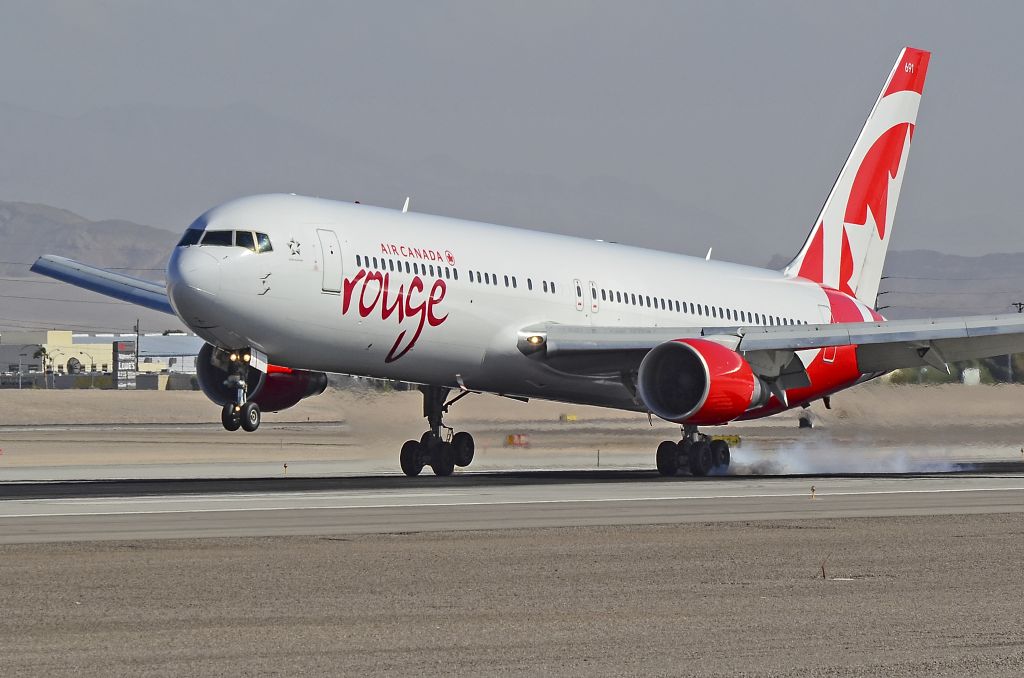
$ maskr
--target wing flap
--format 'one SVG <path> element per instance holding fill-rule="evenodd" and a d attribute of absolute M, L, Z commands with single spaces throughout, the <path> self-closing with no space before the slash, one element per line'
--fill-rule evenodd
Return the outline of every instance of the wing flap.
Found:
<path fill-rule="evenodd" d="M 169 314 L 174 315 L 164 284 L 144 280 L 78 262 L 67 258 L 54 255 L 43 255 L 30 267 L 32 272 L 47 276 L 110 297 Z"/>

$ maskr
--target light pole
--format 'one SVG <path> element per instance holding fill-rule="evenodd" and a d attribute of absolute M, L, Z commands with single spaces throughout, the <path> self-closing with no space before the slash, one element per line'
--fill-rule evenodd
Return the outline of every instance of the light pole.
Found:
<path fill-rule="evenodd" d="M 19 356 L 18 386 L 19 391 L 22 389 L 23 363 L 23 358 L 27 357 L 27 353 L 20 353 Z"/>
<path fill-rule="evenodd" d="M 50 360 L 51 376 L 51 388 L 56 388 L 56 381 L 55 383 L 56 375 L 56 354 L 63 356 L 65 356 L 64 352 L 59 349 L 53 349 L 48 355 Z"/>
<path fill-rule="evenodd" d="M 89 353 L 84 351 L 79 351 L 79 355 L 85 356 L 90 359 L 90 375 L 91 379 L 90 384 L 90 388 L 94 388 L 95 384 L 95 360 L 93 356 Z"/>

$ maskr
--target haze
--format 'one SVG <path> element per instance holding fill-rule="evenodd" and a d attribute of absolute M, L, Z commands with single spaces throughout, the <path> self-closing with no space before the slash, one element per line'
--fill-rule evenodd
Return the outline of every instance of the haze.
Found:
<path fill-rule="evenodd" d="M 237 195 L 268 191 L 288 191 L 397 206 L 411 194 L 412 209 L 701 254 L 714 245 L 716 257 L 763 265 L 774 254 L 790 255 L 800 246 L 899 49 L 906 44 L 934 51 L 892 246 L 968 254 L 1021 250 L 1016 234 L 1024 110 L 1017 34 L 1024 10 L 1016 4 L 863 3 L 828 6 L 812 3 L 551 3 L 125 2 L 5 2 L 0 38 L 0 199 L 40 202 L 67 208 L 91 218 L 122 218 L 179 231 L 206 208 Z"/>

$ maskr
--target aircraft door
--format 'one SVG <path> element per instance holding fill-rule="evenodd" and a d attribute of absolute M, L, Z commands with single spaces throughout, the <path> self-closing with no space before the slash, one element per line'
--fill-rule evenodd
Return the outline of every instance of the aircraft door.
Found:
<path fill-rule="evenodd" d="M 574 279 L 573 283 L 576 297 L 576 309 L 582 312 L 584 309 L 584 294 L 582 284 L 579 279 Z"/>
<path fill-rule="evenodd" d="M 599 311 L 598 289 L 594 281 L 589 281 L 590 292 L 591 298 L 591 313 L 598 313 Z"/>
<path fill-rule="evenodd" d="M 337 235 L 333 230 L 317 229 L 317 234 L 321 245 L 322 257 L 322 291 L 330 293 L 340 293 L 342 284 L 342 268 L 341 249 Z"/>
<path fill-rule="evenodd" d="M 833 363 L 835 360 L 837 352 L 837 347 L 833 346 L 822 348 L 822 360 L 826 363 Z M 830 307 L 823 305 L 818 305 L 822 316 L 823 322 L 829 324 L 834 323 L 834 318 Z"/>

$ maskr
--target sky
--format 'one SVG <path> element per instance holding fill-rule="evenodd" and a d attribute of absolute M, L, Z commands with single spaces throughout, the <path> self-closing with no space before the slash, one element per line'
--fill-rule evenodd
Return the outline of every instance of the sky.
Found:
<path fill-rule="evenodd" d="M 540 2 L 134 1 L 3 1 L 0 46 L 0 199 L 47 203 L 96 219 L 120 218 L 179 231 L 208 207 L 236 196 L 267 191 L 294 192 L 399 207 L 409 194 L 411 209 L 702 255 L 713 245 L 715 257 L 756 264 L 798 251 L 901 47 L 911 45 L 933 53 L 891 247 L 965 254 L 1020 251 L 1017 198 L 1024 154 L 1022 64 L 1018 38 L 1024 7 L 1020 3 L 776 2 Z"/>

